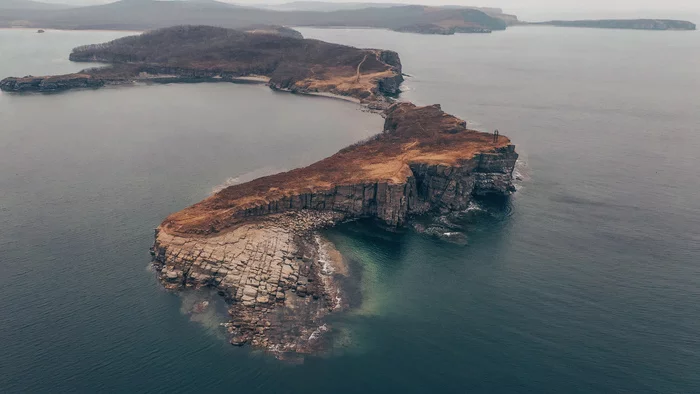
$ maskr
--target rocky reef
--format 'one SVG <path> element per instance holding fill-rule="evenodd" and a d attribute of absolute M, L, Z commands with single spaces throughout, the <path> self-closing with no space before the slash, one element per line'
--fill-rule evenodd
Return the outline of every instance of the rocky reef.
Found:
<path fill-rule="evenodd" d="M 403 80 L 400 59 L 394 51 L 362 49 L 300 38 L 285 30 L 264 28 L 243 31 L 206 26 L 177 26 L 157 30 L 134 36 L 126 37 L 102 44 L 90 45 L 75 48 L 70 55 L 70 60 L 78 62 L 101 62 L 110 66 L 85 70 L 80 73 L 45 77 L 7 78 L 0 82 L 0 89 L 13 92 L 42 92 L 138 82 L 207 82 L 220 81 L 237 82 L 255 79 L 275 89 L 301 93 L 321 93 L 343 96 L 367 103 L 384 101 L 385 96 L 398 94 L 400 84 Z"/>
<path fill-rule="evenodd" d="M 160 280 L 169 288 L 214 287 L 229 301 L 231 322 L 227 325 L 233 343 L 239 345 L 247 342 L 279 354 L 286 352 L 314 353 L 323 347 L 323 334 L 328 328 L 324 318 L 330 312 L 344 308 L 343 293 L 338 276 L 344 270 L 342 259 L 322 237 L 318 230 L 348 219 L 368 218 L 389 229 L 405 226 L 413 215 L 465 210 L 475 196 L 492 195 L 504 196 L 514 191 L 511 175 L 518 156 L 509 139 L 466 129 L 464 121 L 443 112 L 439 105 L 417 107 L 410 103 L 398 103 L 387 109 L 384 130 L 374 138 L 344 149 L 332 156 L 307 167 L 258 179 L 225 189 L 197 204 L 169 216 L 157 229 L 153 253 Z"/>

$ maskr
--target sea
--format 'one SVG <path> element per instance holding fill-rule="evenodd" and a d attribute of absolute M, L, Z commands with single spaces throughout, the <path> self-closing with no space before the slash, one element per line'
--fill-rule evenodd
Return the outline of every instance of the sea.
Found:
<path fill-rule="evenodd" d="M 189 313 L 197 292 L 172 293 L 162 290 L 148 264 L 154 228 L 167 216 L 226 186 L 311 163 L 382 130 L 383 118 L 344 101 L 274 92 L 262 86 L 229 84 L 142 85 L 50 94 L 0 95 L 0 393 L 114 392 L 357 393 L 700 393 L 700 32 L 651 32 L 542 27 L 518 27 L 487 35 L 428 36 L 369 29 L 298 29 L 307 37 L 356 46 L 396 50 L 400 54 L 407 80 L 400 98 L 422 105 L 440 103 L 444 110 L 467 120 L 472 128 L 510 136 L 521 156 L 515 172 L 518 191 L 505 204 L 474 204 L 463 216 L 463 243 L 410 230 L 392 234 L 363 222 L 348 223 L 325 233 L 349 263 L 358 298 L 354 309 L 333 317 L 333 344 L 328 352 L 291 363 L 247 347 L 229 346 L 219 325 L 225 315 Z M 27 30 L 0 30 L 0 77 L 69 73 L 92 65 L 70 63 L 67 56 L 74 46 L 108 41 L 134 32 Z"/>

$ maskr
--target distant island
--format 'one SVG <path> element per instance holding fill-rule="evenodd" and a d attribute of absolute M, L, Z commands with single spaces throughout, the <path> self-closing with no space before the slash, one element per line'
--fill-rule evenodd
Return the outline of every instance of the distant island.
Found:
<path fill-rule="evenodd" d="M 452 35 L 456 33 L 487 33 L 506 30 L 509 26 L 524 25 L 549 25 L 553 26 L 653 30 L 696 30 L 695 24 L 686 21 L 659 19 L 551 21 L 529 23 L 520 21 L 517 16 L 505 13 L 502 9 L 489 7 L 447 6 L 433 6 L 380 3 L 334 3 L 317 1 L 297 1 L 281 4 L 262 4 L 250 6 L 243 6 L 211 0 L 190 0 L 170 1 L 148 0 L 121 0 L 106 4 L 79 7 L 51 4 L 28 0 L 0 0 L 0 27 L 14 27 L 68 29 L 133 30 L 146 30 L 186 24 L 209 25 L 238 29 L 248 29 L 254 26 L 272 26 L 347 27 L 390 29 L 394 31 L 423 34 Z"/>
<path fill-rule="evenodd" d="M 691 22 L 678 20 L 656 19 L 610 19 L 606 20 L 585 20 L 563 21 L 558 20 L 545 22 L 528 23 L 532 25 L 546 25 L 562 27 L 574 27 L 595 28 L 618 29 L 651 30 L 665 31 L 666 30 L 696 30 L 696 25 Z"/>
<path fill-rule="evenodd" d="M 459 26 L 449 23 L 447 24 L 419 24 L 402 26 L 393 30 L 400 32 L 408 32 L 422 34 L 452 35 L 456 33 L 490 33 L 493 31 L 487 28 L 464 25 L 465 26 Z"/>
<path fill-rule="evenodd" d="M 363 8 L 336 8 L 332 11 L 310 11 L 303 7 L 298 10 L 292 9 L 285 11 L 240 6 L 211 0 L 162 1 L 152 0 L 121 0 L 113 3 L 81 7 L 58 7 L 28 0 L 0 0 L 0 27 L 16 27 L 70 29 L 142 30 L 189 24 L 202 24 L 241 29 L 256 25 L 383 28 L 397 31 L 429 34 L 480 33 L 502 30 L 517 22 L 517 17 L 505 14 L 499 9 L 490 8 L 401 5 L 378 7 L 367 6 Z"/>
<path fill-rule="evenodd" d="M 326 349 L 332 324 L 327 315 L 350 308 L 344 286 L 348 269 L 339 253 L 318 230 L 349 220 L 368 218 L 391 231 L 406 226 L 415 215 L 438 215 L 467 209 L 474 198 L 492 196 L 501 198 L 513 192 L 512 174 L 518 155 L 508 137 L 466 129 L 466 122 L 442 111 L 439 105 L 419 107 L 407 102 L 393 102 L 403 78 L 398 53 L 379 49 L 362 49 L 295 37 L 281 30 L 265 29 L 249 32 L 206 26 L 177 26 L 73 50 L 71 60 L 109 63 L 108 67 L 61 76 L 7 78 L 0 82 L 1 89 L 14 92 L 42 92 L 153 79 L 175 82 L 224 81 L 247 78 L 261 79 L 273 89 L 328 95 L 340 95 L 384 111 L 385 125 L 376 136 L 348 147 L 309 166 L 231 186 L 190 207 L 167 217 L 156 230 L 151 256 L 160 283 L 169 290 L 212 288 L 228 302 L 229 321 L 224 324 L 232 345 L 250 344 L 282 358 L 291 353 L 315 353 Z M 208 308 L 205 302 L 196 306 L 198 311 Z"/>

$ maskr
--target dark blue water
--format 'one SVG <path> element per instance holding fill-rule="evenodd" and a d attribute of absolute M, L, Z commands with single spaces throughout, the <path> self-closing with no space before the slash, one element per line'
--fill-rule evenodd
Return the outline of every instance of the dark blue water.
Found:
<path fill-rule="evenodd" d="M 163 292 L 147 269 L 152 230 L 166 215 L 206 196 L 217 185 L 311 162 L 380 128 L 382 120 L 343 102 L 275 94 L 261 87 L 230 85 L 182 85 L 109 89 L 44 96 L 0 95 L 0 339 L 0 388 L 3 392 L 114 391 L 232 391 L 248 393 L 463 392 L 697 392 L 700 381 L 700 265 L 700 176 L 696 168 L 700 149 L 700 115 L 696 93 L 700 90 L 700 33 L 627 32 L 571 29 L 522 28 L 487 36 L 433 37 L 364 30 L 302 30 L 306 36 L 363 46 L 398 50 L 409 75 L 404 98 L 423 104 L 436 103 L 484 129 L 498 128 L 513 139 L 522 155 L 520 190 L 504 210 L 473 211 L 466 246 L 450 244 L 413 233 L 389 234 L 356 222 L 328 232 L 328 236 L 351 263 L 363 298 L 359 309 L 337 318 L 338 340 L 330 356 L 308 358 L 301 365 L 290 365 L 244 348 L 233 348 L 218 336 L 215 324 L 193 322 L 182 311 L 183 297 Z M 32 32 L 0 31 L 0 71 L 17 75 L 30 62 L 34 74 L 71 71 L 80 67 L 60 60 L 72 46 L 109 39 L 119 33 L 81 32 L 44 34 L 54 40 L 47 47 Z"/>

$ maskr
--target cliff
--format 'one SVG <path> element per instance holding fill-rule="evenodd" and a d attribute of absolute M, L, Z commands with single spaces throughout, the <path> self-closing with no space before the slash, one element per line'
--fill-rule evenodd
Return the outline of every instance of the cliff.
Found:
<path fill-rule="evenodd" d="M 565 21 L 552 21 L 536 23 L 531 23 L 538 25 L 548 25 L 562 27 L 576 27 L 597 28 L 620 29 L 647 30 L 696 30 L 696 25 L 688 21 L 659 19 L 632 19 L 628 20 L 622 19 L 616 19 L 612 20 L 587 20 Z"/>
<path fill-rule="evenodd" d="M 347 148 L 328 158 L 306 167 L 262 178 L 226 189 L 195 205 L 168 217 L 161 226 L 169 232 L 189 234 L 209 234 L 221 231 L 243 221 L 250 217 L 303 209 L 335 211 L 358 217 L 375 217 L 388 226 L 398 226 L 404 224 L 409 214 L 435 209 L 457 210 L 466 208 L 473 192 L 483 194 L 489 192 L 508 194 L 510 184 L 501 182 L 488 184 L 482 181 L 481 175 L 487 173 L 492 180 L 496 173 L 508 180 L 517 156 L 508 138 L 500 137 L 496 143 L 491 135 L 466 129 L 464 122 L 453 116 L 445 114 L 438 105 L 419 107 L 409 103 L 400 103 L 387 110 L 384 131 L 369 141 Z"/>
<path fill-rule="evenodd" d="M 265 79 L 271 87 L 297 92 L 312 93 L 319 92 L 346 96 L 366 102 L 382 100 L 384 96 L 397 94 L 402 81 L 401 64 L 398 55 L 391 51 L 358 48 L 295 37 L 290 33 L 281 34 L 266 28 L 243 31 L 206 26 L 177 26 L 119 39 L 106 43 L 75 48 L 70 55 L 71 61 L 107 63 L 110 67 L 84 70 L 79 74 L 44 77 L 7 78 L 0 83 L 0 89 L 7 91 L 52 91 L 137 81 L 176 82 L 181 80 L 194 81 L 234 81 L 240 78 L 252 76 Z"/>
<path fill-rule="evenodd" d="M 330 312 L 344 307 L 342 291 L 337 280 L 337 271 L 342 271 L 342 260 L 329 258 L 317 230 L 344 220 L 359 218 L 372 218 L 384 226 L 396 228 L 405 225 L 412 215 L 465 210 L 474 197 L 492 194 L 502 196 L 512 193 L 511 174 L 518 156 L 508 138 L 466 129 L 464 121 L 443 112 L 439 105 L 419 107 L 409 103 L 400 103 L 388 108 L 383 132 L 370 140 L 351 146 L 310 166 L 258 179 L 225 189 L 197 204 L 171 215 L 158 227 L 153 250 L 154 262 L 162 282 L 169 288 L 214 286 L 229 301 L 231 318 L 229 329 L 233 343 L 238 345 L 248 342 L 275 352 L 313 352 L 322 347 L 321 336 L 312 333 L 327 329 L 324 317 Z"/>

